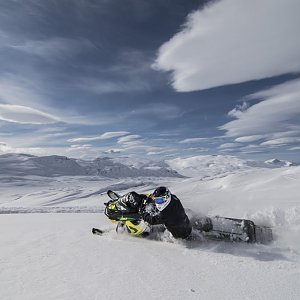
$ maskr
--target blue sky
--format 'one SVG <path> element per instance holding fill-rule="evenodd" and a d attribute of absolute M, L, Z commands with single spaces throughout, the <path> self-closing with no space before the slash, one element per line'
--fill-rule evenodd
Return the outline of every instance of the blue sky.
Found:
<path fill-rule="evenodd" d="M 164 0 L 44 0 L 7 0 L 0 3 L 0 153 L 15 152 L 41 155 L 56 154 L 74 157 L 91 158 L 109 155 L 122 155 L 166 158 L 212 154 L 227 154 L 256 159 L 277 157 L 299 161 L 300 145 L 300 77 L 299 0 L 259 0 L 250 1 L 230 0 L 208 1 Z"/>

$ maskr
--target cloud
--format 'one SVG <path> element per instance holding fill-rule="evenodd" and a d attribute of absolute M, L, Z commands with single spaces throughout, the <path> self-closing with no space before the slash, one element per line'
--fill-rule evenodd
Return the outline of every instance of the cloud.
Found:
<path fill-rule="evenodd" d="M 124 136 L 118 139 L 118 143 L 121 144 L 126 144 L 134 141 L 142 137 L 139 135 L 126 135 L 128 136 Z"/>
<path fill-rule="evenodd" d="M 178 142 L 184 144 L 189 143 L 197 143 L 201 142 L 210 143 L 216 142 L 217 140 L 221 140 L 227 137 L 223 136 L 211 136 L 213 137 L 208 137 L 202 138 L 204 137 L 192 138 L 188 138 L 180 141 Z"/>
<path fill-rule="evenodd" d="M 229 116 L 234 117 L 239 117 L 240 114 L 246 110 L 249 106 L 250 105 L 246 102 L 243 102 L 243 104 L 238 104 L 234 109 L 229 112 L 228 113 Z"/>
<path fill-rule="evenodd" d="M 115 79 L 115 78 L 110 81 L 99 78 L 100 79 L 92 78 L 82 78 L 78 84 L 78 81 L 76 86 L 85 91 L 91 92 L 98 95 L 114 93 L 121 93 L 126 92 L 139 91 L 150 90 L 151 88 L 148 82 L 147 82 L 142 78 L 130 78 L 128 75 L 127 78 L 121 79 Z"/>
<path fill-rule="evenodd" d="M 200 90 L 230 84 L 265 78 L 287 73 L 300 72 L 300 43 L 299 34 L 300 20 L 299 16 L 300 4 L 299 0 L 288 0 L 284 1 L 274 0 L 254 0 L 250 1 L 230 0 L 215 1 L 203 9 L 190 14 L 180 32 L 160 47 L 154 68 L 160 70 L 172 72 L 172 84 L 175 89 L 182 92 Z"/>
<path fill-rule="evenodd" d="M 226 149 L 239 147 L 242 146 L 238 143 L 226 143 L 222 144 L 217 148 L 222 149 Z"/>
<path fill-rule="evenodd" d="M 259 99 L 264 98 L 262 101 L 235 115 L 236 119 L 225 124 L 218 128 L 226 131 L 226 137 L 236 137 L 235 141 L 240 142 L 250 142 L 265 139 L 260 145 L 267 146 L 285 144 L 291 144 L 299 142 L 300 128 L 300 80 L 298 79 L 281 84 L 269 89 L 250 95 L 249 98 L 254 99 Z"/>
<path fill-rule="evenodd" d="M 93 146 L 90 144 L 74 144 L 70 146 L 72 149 L 89 149 Z"/>
<path fill-rule="evenodd" d="M 94 48 L 91 42 L 85 39 L 70 39 L 58 37 L 42 40 L 29 40 L 24 43 L 20 45 L 10 45 L 11 48 L 27 53 L 31 55 L 36 55 L 42 57 L 46 59 L 51 59 L 55 58 L 60 59 L 67 56 L 67 57 L 76 55 L 82 52 L 83 49 Z"/>
<path fill-rule="evenodd" d="M 179 143 L 193 143 L 204 142 L 208 140 L 208 138 L 190 138 L 186 139 L 179 141 Z"/>
<path fill-rule="evenodd" d="M 236 142 L 245 143 L 257 141 L 267 137 L 267 135 L 253 135 L 251 136 L 245 136 L 239 137 L 235 139 Z"/>
<path fill-rule="evenodd" d="M 116 137 L 124 136 L 125 135 L 129 134 L 129 132 L 125 131 L 119 131 L 117 132 L 107 132 L 99 136 L 81 137 L 77 138 L 73 138 L 66 140 L 69 142 L 82 142 L 93 141 L 109 139 Z"/>
<path fill-rule="evenodd" d="M 58 118 L 54 116 L 35 109 L 28 107 L 24 106 L 4 104 L 0 104 L 0 120 L 17 123 L 26 124 L 46 124 L 59 122 Z"/>
<path fill-rule="evenodd" d="M 42 99 L 37 91 L 37 86 L 36 82 L 34 82 L 28 79 L 23 77 L 4 73 L 6 74 L 1 74 L 0 83 L 0 99 L 9 104 L 19 105 L 34 106 L 41 102 Z"/>
<path fill-rule="evenodd" d="M 159 150 L 159 149 L 158 147 L 158 151 L 151 151 L 147 153 L 148 156 L 157 155 L 162 156 L 163 154 L 163 158 L 164 157 L 172 155 L 173 152 L 176 152 L 176 149 L 169 149 Z"/>
<path fill-rule="evenodd" d="M 123 50 L 119 53 L 115 53 L 114 60 L 109 65 L 100 67 L 97 65 L 91 69 L 96 72 L 97 76 L 94 74 L 91 76 L 86 76 L 76 77 L 76 87 L 84 91 L 87 91 L 99 95 L 115 93 L 121 93 L 145 91 L 150 91 L 157 86 L 161 84 L 160 78 L 157 74 L 151 67 L 153 60 L 153 56 L 145 52 L 135 50 L 135 49 Z"/>
<path fill-rule="evenodd" d="M 23 148 L 19 147 L 13 147 L 5 143 L 1 143 L 0 141 L 0 154 L 9 153 L 26 153 L 36 155 L 41 154 L 42 150 L 43 152 L 42 148 L 37 148 L 39 147 L 34 148 L 34 147 Z"/>
<path fill-rule="evenodd" d="M 159 119 L 163 118 L 164 119 L 170 120 L 175 119 L 179 117 L 183 114 L 182 108 L 179 107 L 175 105 L 164 103 L 155 103 L 155 106 L 152 102 L 152 104 L 145 104 L 141 107 L 137 108 L 130 112 L 130 117 L 137 116 L 142 117 L 140 116 L 145 116 L 146 120 L 158 118 Z"/>
<path fill-rule="evenodd" d="M 284 145 L 289 144 L 300 143 L 300 137 L 284 137 L 286 138 L 281 138 L 269 140 L 266 141 L 261 143 L 262 146 L 277 145 Z"/>
<path fill-rule="evenodd" d="M 131 149 L 144 148 L 145 146 L 143 142 L 144 141 L 138 140 L 130 140 L 132 141 L 123 142 L 121 143 L 123 148 L 127 149 Z M 146 147 L 148 147 L 147 145 Z"/>
<path fill-rule="evenodd" d="M 240 152 L 244 153 L 245 154 L 250 154 L 265 153 L 267 152 L 267 148 L 257 145 L 250 145 L 240 148 Z"/>

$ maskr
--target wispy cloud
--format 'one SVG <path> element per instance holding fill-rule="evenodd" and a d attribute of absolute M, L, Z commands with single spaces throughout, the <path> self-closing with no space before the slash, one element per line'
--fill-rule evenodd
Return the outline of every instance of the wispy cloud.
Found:
<path fill-rule="evenodd" d="M 119 138 L 117 143 L 125 150 L 127 151 L 138 152 L 147 152 L 145 153 L 151 152 L 155 152 L 161 150 L 161 148 L 156 146 L 150 145 L 148 145 L 149 141 L 142 139 L 140 135 L 129 135 L 127 136 L 126 136 Z"/>
<path fill-rule="evenodd" d="M 262 140 L 261 145 L 266 146 L 285 144 L 290 144 L 299 142 L 300 128 L 299 120 L 300 114 L 300 80 L 297 79 L 251 95 L 249 98 L 254 99 L 264 99 L 260 102 L 239 113 L 234 115 L 236 119 L 220 127 L 220 129 L 225 130 L 228 137 L 235 137 L 235 141 L 240 142 L 252 142 Z"/>
<path fill-rule="evenodd" d="M 89 69 L 93 71 L 93 76 L 83 76 L 76 79 L 76 86 L 84 91 L 87 91 L 99 95 L 115 93 L 121 93 L 145 91 L 149 91 L 162 83 L 159 80 L 159 75 L 157 78 L 157 74 L 151 67 L 153 57 L 143 52 L 132 49 L 130 50 L 127 49 L 122 51 L 116 55 L 113 62 L 110 65 L 99 68 L 99 66 L 89 67 Z"/>
<path fill-rule="evenodd" d="M 27 78 L 11 74 L 5 73 L 0 75 L 0 99 L 4 102 L 8 104 L 19 105 L 32 106 L 36 107 L 38 103 L 42 102 L 42 98 L 37 90 L 38 89 L 35 82 Z"/>
<path fill-rule="evenodd" d="M 185 143 L 183 144 L 188 143 L 195 143 L 207 141 L 207 138 L 187 138 L 189 139 L 185 139 L 178 142 L 181 143 Z"/>
<path fill-rule="evenodd" d="M 285 137 L 281 138 L 268 140 L 264 142 L 263 142 L 260 144 L 264 146 L 281 145 L 292 144 L 296 143 L 300 143 L 300 137 Z"/>
<path fill-rule="evenodd" d="M 242 136 L 235 139 L 236 142 L 245 143 L 258 141 L 262 139 L 267 137 L 267 135 L 253 135 L 251 136 Z"/>
<path fill-rule="evenodd" d="M 1 143 L 0 141 L 0 154 L 11 153 L 27 153 L 35 155 L 40 155 L 43 151 L 43 149 L 42 148 L 34 147 L 13 147 L 5 143 Z"/>
<path fill-rule="evenodd" d="M 161 103 L 150 104 L 146 104 L 141 107 L 135 109 L 131 111 L 129 115 L 130 117 L 135 116 L 143 116 L 148 117 L 144 120 L 151 119 L 156 119 L 156 118 L 160 119 L 162 118 L 166 120 L 170 120 L 175 119 L 181 116 L 183 113 L 182 109 L 176 105 L 165 103 L 159 102 Z"/>
<path fill-rule="evenodd" d="M 10 45 L 11 48 L 24 52 L 31 55 L 36 55 L 48 60 L 54 58 L 58 59 L 62 59 L 67 56 L 68 57 L 79 54 L 84 49 L 95 49 L 92 43 L 85 39 L 73 39 L 67 38 L 55 37 L 51 38 L 42 40 L 28 40 L 22 44 L 14 45 Z"/>
<path fill-rule="evenodd" d="M 262 153 L 266 153 L 268 152 L 268 148 L 266 147 L 264 147 L 260 145 L 255 145 L 251 144 L 253 145 L 248 145 L 244 147 L 242 147 L 238 150 L 241 152 L 245 154 L 253 154 Z"/>
<path fill-rule="evenodd" d="M 226 136 L 214 136 L 210 137 L 202 137 L 188 138 L 180 141 L 178 142 L 182 144 L 197 143 L 211 143 L 216 141 L 221 140 L 226 138 Z"/>
<path fill-rule="evenodd" d="M 203 9 L 189 15 L 186 23 L 180 32 L 167 42 L 161 46 L 154 67 L 159 70 L 172 71 L 172 85 L 178 91 L 194 91 L 223 85 L 243 82 L 251 80 L 260 79 L 286 73 L 300 72 L 300 62 L 299 58 L 300 48 L 299 30 L 300 22 L 299 16 L 300 2 L 293 0 L 279 1 L 267 0 L 255 1 L 223 0 L 221 1 L 214 1 Z"/>
<path fill-rule="evenodd" d="M 99 78 L 83 78 L 75 85 L 79 88 L 85 91 L 93 93 L 98 95 L 114 93 L 128 92 L 137 91 L 150 90 L 150 85 L 146 81 L 141 78 L 140 79 L 136 78 L 127 78 L 126 79 L 116 78 L 110 80 Z"/>
<path fill-rule="evenodd" d="M 217 148 L 222 149 L 226 149 L 239 147 L 242 145 L 238 143 L 225 143 L 223 144 L 222 144 Z"/>
<path fill-rule="evenodd" d="M 0 104 L 0 120 L 17 123 L 26 124 L 46 124 L 59 122 L 58 118 L 54 116 L 38 110 L 28 107 L 16 105 L 2 104 Z"/>
<path fill-rule="evenodd" d="M 77 142 L 86 142 L 91 141 L 104 140 L 113 138 L 123 136 L 129 134 L 129 132 L 125 131 L 119 131 L 115 132 L 107 132 L 102 134 L 98 136 L 94 136 L 84 137 L 74 138 L 68 139 L 68 142 L 72 142 L 70 143 Z"/>
<path fill-rule="evenodd" d="M 140 135 L 126 135 L 128 136 L 124 136 L 118 139 L 118 143 L 121 144 L 126 144 L 137 140 L 138 139 L 142 138 L 141 137 Z"/>

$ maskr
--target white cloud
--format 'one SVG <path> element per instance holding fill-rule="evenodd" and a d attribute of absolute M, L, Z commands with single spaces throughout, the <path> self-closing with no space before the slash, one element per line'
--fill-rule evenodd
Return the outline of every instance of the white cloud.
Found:
<path fill-rule="evenodd" d="M 156 155 L 162 156 L 164 157 L 172 155 L 173 152 L 176 152 L 176 149 L 169 149 L 159 150 L 159 148 L 157 148 L 157 151 L 151 151 L 146 154 L 150 156 L 153 155 L 153 156 Z"/>
<path fill-rule="evenodd" d="M 250 96 L 252 98 L 259 98 L 264 97 L 266 99 L 250 107 L 235 117 L 238 118 L 220 127 L 220 129 L 225 130 L 228 137 L 236 137 L 236 141 L 240 142 L 244 141 L 251 140 L 253 136 L 259 138 L 264 137 L 266 141 L 261 143 L 269 146 L 274 145 L 275 142 L 266 142 L 269 140 L 280 139 L 276 141 L 276 145 L 279 145 L 278 141 L 283 138 L 291 137 L 291 139 L 280 140 L 286 144 L 295 143 L 295 138 L 299 137 L 300 131 L 300 126 L 299 122 L 300 118 L 300 80 L 293 80 L 264 91 L 255 94 Z"/>
<path fill-rule="evenodd" d="M 37 91 L 37 87 L 36 82 L 31 81 L 27 78 L 21 78 L 17 76 L 10 74 L 1 74 L 0 83 L 0 99 L 8 104 L 18 105 L 31 106 L 37 107 L 37 105 L 41 102 L 42 98 Z M 38 109 L 41 109 L 40 104 Z"/>
<path fill-rule="evenodd" d="M 229 112 L 228 113 L 229 116 L 234 117 L 240 117 L 238 116 L 242 114 L 242 112 L 244 112 L 249 106 L 249 104 L 245 102 L 242 103 L 244 104 L 238 104 L 234 109 Z"/>
<path fill-rule="evenodd" d="M 74 138 L 68 139 L 68 142 L 82 142 L 93 141 L 100 140 L 111 139 L 111 138 L 123 136 L 129 134 L 129 132 L 125 131 L 118 131 L 116 132 L 107 132 L 99 136 L 95 136 L 85 137 Z"/>
<path fill-rule="evenodd" d="M 126 135 L 128 136 L 124 136 L 118 139 L 118 143 L 121 144 L 126 144 L 134 141 L 142 137 L 139 135 Z"/>
<path fill-rule="evenodd" d="M 93 146 L 90 144 L 74 144 L 70 146 L 71 148 L 76 149 L 89 149 Z"/>
<path fill-rule="evenodd" d="M 210 144 L 215 143 L 219 140 L 226 138 L 226 136 L 211 136 L 213 137 L 208 137 L 202 138 L 204 137 L 193 138 L 189 138 L 179 141 L 179 143 L 183 144 L 205 142 Z"/>
<path fill-rule="evenodd" d="M 261 143 L 262 146 L 277 145 L 284 145 L 289 144 L 300 143 L 300 137 L 287 137 L 285 138 L 281 138 L 269 140 L 266 141 Z"/>
<path fill-rule="evenodd" d="M 209 139 L 207 138 L 187 138 L 189 139 L 185 139 L 178 142 L 181 143 L 194 143 L 203 142 Z"/>
<path fill-rule="evenodd" d="M 220 149 L 224 149 L 235 148 L 241 146 L 239 143 L 223 143 L 225 144 L 221 144 L 218 148 Z"/>
<path fill-rule="evenodd" d="M 141 148 L 145 147 L 144 143 L 140 140 L 132 140 L 130 141 L 121 143 L 123 148 L 128 149 L 134 149 Z"/>
<path fill-rule="evenodd" d="M 191 91 L 204 89 L 222 85 L 238 83 L 256 79 L 260 79 L 286 73 L 300 72 L 300 41 L 299 36 L 300 20 L 299 16 L 300 4 L 299 0 L 254 0 L 250 1 L 232 0 L 215 1 L 203 9 L 190 14 L 183 29 L 167 42 L 161 46 L 154 68 L 166 71 L 172 71 L 172 85 L 178 91 Z"/>
<path fill-rule="evenodd" d="M 103 113 L 100 118 L 95 119 L 95 118 L 74 114 L 73 110 L 69 111 L 64 110 L 62 116 L 62 111 L 54 108 L 51 103 L 51 100 L 48 99 L 49 93 L 41 81 L 36 78 L 30 73 L 26 78 L 14 74 L 6 73 L 0 74 L 0 103 L 32 107 L 41 111 L 46 111 L 59 117 L 62 122 L 74 124 L 93 125 L 105 125 L 113 123 L 111 116 Z"/>
<path fill-rule="evenodd" d="M 245 154 L 252 154 L 261 153 L 265 153 L 267 149 L 264 147 L 257 145 L 250 145 L 240 148 L 240 151 Z"/>
<path fill-rule="evenodd" d="M 35 155 L 39 155 L 43 151 L 42 148 L 34 147 L 29 147 L 25 148 L 19 147 L 13 147 L 5 143 L 1 143 L 0 141 L 0 154 L 11 153 L 26 153 Z"/>
<path fill-rule="evenodd" d="M 268 136 L 266 135 L 253 135 L 251 136 L 245 136 L 239 137 L 235 139 L 236 142 L 245 143 L 257 141 L 262 139 Z"/>
<path fill-rule="evenodd" d="M 17 123 L 26 124 L 45 124 L 58 122 L 59 120 L 58 118 L 54 116 L 40 111 L 29 107 L 24 106 L 4 104 L 0 104 L 0 120 Z"/>

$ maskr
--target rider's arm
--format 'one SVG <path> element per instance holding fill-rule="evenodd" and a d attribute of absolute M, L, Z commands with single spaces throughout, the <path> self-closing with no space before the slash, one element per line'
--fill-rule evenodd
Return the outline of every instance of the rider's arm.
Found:
<path fill-rule="evenodd" d="M 153 215 L 149 213 L 145 212 L 142 215 L 143 220 L 145 221 L 151 225 L 164 224 L 164 220 L 161 214 L 159 213 Z"/>

